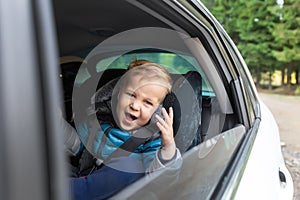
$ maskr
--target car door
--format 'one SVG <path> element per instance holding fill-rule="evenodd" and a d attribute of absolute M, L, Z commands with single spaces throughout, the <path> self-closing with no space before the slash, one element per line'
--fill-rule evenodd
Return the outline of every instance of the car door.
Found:
<path fill-rule="evenodd" d="M 55 115 L 59 102 L 60 97 L 57 77 L 58 71 L 58 65 L 56 47 L 56 42 L 53 25 L 51 7 L 48 1 L 26 1 L 12 0 L 8 1 L 0 0 L 0 94 L 0 125 L 1 129 L 0 140 L 0 172 L 1 176 L 0 185 L 0 199 L 66 199 L 65 175 L 61 141 L 59 136 L 60 132 L 57 125 L 57 118 Z"/>

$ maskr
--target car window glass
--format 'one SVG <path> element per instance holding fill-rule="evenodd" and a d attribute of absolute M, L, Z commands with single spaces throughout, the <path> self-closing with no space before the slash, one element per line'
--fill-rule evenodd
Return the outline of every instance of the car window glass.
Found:
<path fill-rule="evenodd" d="M 154 199 L 208 199 L 216 187 L 228 165 L 232 154 L 233 154 L 245 132 L 245 126 L 240 125 L 204 142 L 198 146 L 192 149 L 184 155 L 184 161 L 179 173 L 175 180 L 170 178 L 170 171 L 166 170 L 162 170 L 138 181 L 115 196 L 114 198 L 142 199 L 146 194 L 151 196 Z"/>
<path fill-rule="evenodd" d="M 215 95 L 211 86 L 201 68 L 194 57 L 186 55 L 179 55 L 174 53 L 164 52 L 157 52 L 153 51 L 151 52 L 147 52 L 131 53 L 109 57 L 98 61 L 95 67 L 98 73 L 102 72 L 108 69 L 127 69 L 128 65 L 132 61 L 135 56 L 138 59 L 143 59 L 151 61 L 160 64 L 166 68 L 170 74 L 185 74 L 190 71 L 198 71 L 202 78 L 202 95 L 205 96 L 215 96 Z M 87 69 L 83 66 L 78 73 L 76 80 L 76 84 L 79 85 L 85 82 L 90 76 Z"/>

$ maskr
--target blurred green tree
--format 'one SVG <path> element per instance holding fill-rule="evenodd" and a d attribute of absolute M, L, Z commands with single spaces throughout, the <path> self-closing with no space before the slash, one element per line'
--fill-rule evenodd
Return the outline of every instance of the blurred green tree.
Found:
<path fill-rule="evenodd" d="M 277 61 L 281 63 L 282 67 L 282 75 L 284 76 L 287 70 L 287 85 L 290 85 L 292 71 L 295 71 L 296 75 L 296 84 L 299 84 L 300 55 L 300 4 L 299 0 L 284 0 L 284 7 L 276 7 L 271 11 L 278 15 L 279 20 L 275 23 L 270 28 L 275 39 L 276 47 L 272 49 L 272 54 L 276 59 Z M 284 84 L 284 77 L 282 77 L 282 84 Z"/>
<path fill-rule="evenodd" d="M 297 65 L 299 66 L 299 38 L 299 0 L 285 0 L 283 8 L 276 4 L 275 0 L 201 0 L 219 21 L 231 37 L 241 52 L 251 72 L 256 79 L 257 84 L 260 82 L 261 72 L 269 72 L 269 85 L 271 88 L 271 83 L 272 73 L 277 69 L 287 68 L 290 69 Z"/>

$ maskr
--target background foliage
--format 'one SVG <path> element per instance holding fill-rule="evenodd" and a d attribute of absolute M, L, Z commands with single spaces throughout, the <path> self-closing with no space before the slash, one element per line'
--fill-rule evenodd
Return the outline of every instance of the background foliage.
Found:
<path fill-rule="evenodd" d="M 262 81 L 262 74 L 268 74 L 269 84 L 271 88 L 272 78 L 275 72 L 281 70 L 281 85 L 292 85 L 291 78 L 293 74 L 293 85 L 299 85 L 300 53 L 300 0 L 284 0 L 284 4 L 281 6 L 276 3 L 276 0 L 201 0 L 217 19 L 231 37 L 243 56 L 258 86 Z"/>

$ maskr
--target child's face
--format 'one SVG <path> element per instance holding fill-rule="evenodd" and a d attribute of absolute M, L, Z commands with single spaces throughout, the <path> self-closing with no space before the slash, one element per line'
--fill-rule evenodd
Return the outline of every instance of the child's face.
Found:
<path fill-rule="evenodd" d="M 126 131 L 132 130 L 140 127 L 145 125 L 150 119 L 152 115 L 158 107 L 161 102 L 164 98 L 166 94 L 166 88 L 163 87 L 154 83 L 149 83 L 141 85 L 141 83 L 137 79 L 131 78 L 130 82 L 120 90 L 116 111 L 118 124 L 120 128 Z"/>

